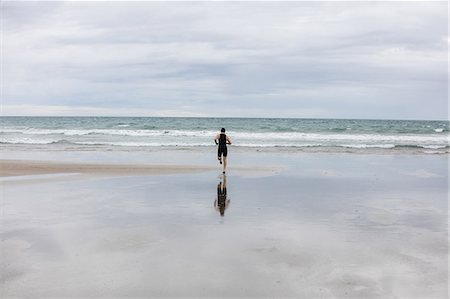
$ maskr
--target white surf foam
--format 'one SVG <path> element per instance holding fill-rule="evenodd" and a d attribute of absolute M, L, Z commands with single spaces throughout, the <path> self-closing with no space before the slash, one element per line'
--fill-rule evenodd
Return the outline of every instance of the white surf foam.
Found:
<path fill-rule="evenodd" d="M 45 144 L 61 142 L 90 145 L 100 144 L 107 145 L 132 146 L 209 146 L 214 144 L 213 139 L 218 132 L 210 130 L 147 130 L 141 129 L 137 130 L 123 129 L 47 129 L 25 128 L 4 128 L 0 130 L 1 136 L 0 142 L 15 144 Z M 249 147 L 312 147 L 317 146 L 360 148 L 383 148 L 387 149 L 399 146 L 421 147 L 431 149 L 440 149 L 448 147 L 449 141 L 449 134 L 421 135 L 388 135 L 378 134 L 320 133 L 284 132 L 232 132 L 227 132 L 236 146 Z"/>

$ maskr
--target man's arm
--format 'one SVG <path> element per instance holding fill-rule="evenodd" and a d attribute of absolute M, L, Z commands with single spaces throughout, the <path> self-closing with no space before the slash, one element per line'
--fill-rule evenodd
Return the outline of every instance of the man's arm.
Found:
<path fill-rule="evenodd" d="M 218 143 L 219 135 L 218 133 L 214 139 L 215 144 L 217 145 Z"/>
<path fill-rule="evenodd" d="M 231 144 L 230 145 L 232 144 L 231 140 L 227 135 L 227 144 Z"/>

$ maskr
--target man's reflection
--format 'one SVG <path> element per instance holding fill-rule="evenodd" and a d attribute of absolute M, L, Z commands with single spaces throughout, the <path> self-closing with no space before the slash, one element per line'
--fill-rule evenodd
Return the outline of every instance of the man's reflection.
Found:
<path fill-rule="evenodd" d="M 215 200 L 214 205 L 215 209 L 220 212 L 220 214 L 223 218 L 226 209 L 228 208 L 230 202 L 227 198 L 226 176 L 226 175 L 224 173 L 223 178 L 223 184 L 221 180 L 217 186 L 217 200 Z"/>

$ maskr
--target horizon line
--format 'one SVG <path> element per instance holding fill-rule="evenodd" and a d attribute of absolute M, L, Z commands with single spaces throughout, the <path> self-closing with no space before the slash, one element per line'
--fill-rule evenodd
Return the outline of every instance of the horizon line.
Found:
<path fill-rule="evenodd" d="M 0 115 L 0 118 L 17 117 L 44 118 L 77 118 L 92 118 L 96 117 L 101 118 L 201 118 L 206 119 L 210 118 L 223 119 L 304 119 L 315 120 L 313 119 L 334 120 L 368 120 L 377 121 L 381 120 L 386 121 L 444 121 L 450 122 L 450 119 L 417 119 L 409 118 L 411 119 L 378 118 L 349 118 L 339 117 L 335 118 L 327 117 L 249 117 L 227 116 L 118 116 L 96 115 L 87 116 L 85 115 L 80 116 L 74 115 L 66 115 L 62 116 L 52 115 Z"/>

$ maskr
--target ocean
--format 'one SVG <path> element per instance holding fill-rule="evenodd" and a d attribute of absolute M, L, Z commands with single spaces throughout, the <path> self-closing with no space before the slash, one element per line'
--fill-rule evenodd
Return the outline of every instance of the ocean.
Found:
<path fill-rule="evenodd" d="M 113 147 L 141 148 L 166 147 L 215 147 L 213 138 L 223 126 L 231 138 L 235 147 L 248 148 L 278 148 L 295 150 L 322 151 L 369 151 L 400 152 L 404 151 L 434 154 L 442 154 L 449 153 L 449 121 L 385 120 L 328 119 L 242 118 L 194 118 L 172 117 L 0 117 L 0 142 L 4 145 L 26 146 L 39 145 L 51 148 L 68 148 L 60 145 L 75 146 L 93 149 L 106 146 Z"/>

